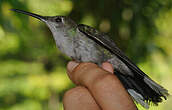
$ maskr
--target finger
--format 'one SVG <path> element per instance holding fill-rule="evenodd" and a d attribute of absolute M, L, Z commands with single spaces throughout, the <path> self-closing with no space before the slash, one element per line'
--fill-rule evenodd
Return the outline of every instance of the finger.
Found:
<path fill-rule="evenodd" d="M 104 110 L 136 110 L 136 107 L 131 98 L 123 87 L 122 85 L 116 76 L 106 71 L 99 67 L 95 64 L 91 63 L 82 63 L 73 68 L 73 71 L 70 67 L 69 69 L 70 65 L 68 65 L 68 70 L 70 70 L 70 72 L 68 73 L 74 83 L 78 85 L 82 85 L 88 88 L 90 92 L 96 101 L 101 107 Z"/>
<path fill-rule="evenodd" d="M 103 63 L 102 64 L 102 68 L 109 72 L 113 73 L 114 72 L 114 68 L 113 68 L 112 64 L 108 63 L 109 62 L 105 62 Z"/>
<path fill-rule="evenodd" d="M 78 86 L 78 87 L 72 89 L 66 92 L 63 99 L 64 109 L 67 110 L 101 110 L 98 105 L 97 105 L 95 101 L 89 92 L 85 87 Z"/>
<path fill-rule="evenodd" d="M 72 71 L 73 71 L 75 67 L 79 65 L 80 64 L 74 61 L 70 61 L 67 65 L 67 72 L 70 79 L 74 79 L 72 78 L 73 74 L 72 76 Z"/>

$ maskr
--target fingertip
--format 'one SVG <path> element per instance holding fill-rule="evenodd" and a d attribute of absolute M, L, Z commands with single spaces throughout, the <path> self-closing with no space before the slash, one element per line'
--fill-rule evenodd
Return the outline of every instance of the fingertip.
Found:
<path fill-rule="evenodd" d="M 111 73 L 115 72 L 114 71 L 114 69 L 112 65 L 113 64 L 108 63 L 110 62 L 105 62 L 103 63 L 102 64 L 102 68 Z"/>
<path fill-rule="evenodd" d="M 67 70 L 70 74 L 74 69 L 75 67 L 79 65 L 80 64 L 74 61 L 70 61 L 67 65 Z"/>

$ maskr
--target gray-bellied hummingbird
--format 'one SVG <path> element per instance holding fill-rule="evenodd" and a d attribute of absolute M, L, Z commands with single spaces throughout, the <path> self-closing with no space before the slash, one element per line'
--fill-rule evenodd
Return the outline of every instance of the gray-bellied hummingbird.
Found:
<path fill-rule="evenodd" d="M 148 108 L 149 108 L 150 101 L 151 102 L 156 105 L 163 100 L 162 98 L 163 96 L 165 100 L 166 99 L 168 95 L 168 91 L 154 81 L 134 64 L 116 45 L 107 35 L 101 32 L 100 32 L 93 28 L 83 24 L 78 24 L 68 17 L 64 16 L 43 16 L 32 13 L 17 9 L 10 9 L 13 11 L 25 14 L 33 17 L 38 19 L 42 21 L 48 26 L 52 33 L 56 43 L 56 45 L 60 50 L 62 52 L 68 56 L 69 57 L 79 62 L 92 62 L 101 65 L 101 63 L 106 61 L 110 62 L 113 66 L 115 70 L 115 74 L 119 79 L 125 88 L 135 101 L 143 106 L 143 107 Z"/>

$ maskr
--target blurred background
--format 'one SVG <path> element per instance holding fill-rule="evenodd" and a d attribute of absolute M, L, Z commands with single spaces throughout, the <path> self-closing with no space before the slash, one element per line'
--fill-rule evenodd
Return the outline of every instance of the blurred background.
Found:
<path fill-rule="evenodd" d="M 14 13 L 8 9 L 16 8 L 47 16 L 62 15 L 69 16 L 78 23 L 83 23 L 94 27 L 103 32 L 108 33 L 115 42 L 139 67 L 152 78 L 169 90 L 172 95 L 172 18 L 172 0 L 94 0 L 85 0 L 81 1 L 73 0 L 0 0 L 0 110 L 63 110 L 62 99 L 64 92 L 74 86 L 67 76 L 66 73 L 66 63 L 71 60 L 61 53 L 56 47 L 51 33 L 45 24 L 36 19 L 20 14 Z M 170 98 L 162 103 L 157 107 L 151 107 L 151 110 L 172 110 L 172 98 Z M 140 110 L 144 110 L 143 108 L 139 106 Z"/>

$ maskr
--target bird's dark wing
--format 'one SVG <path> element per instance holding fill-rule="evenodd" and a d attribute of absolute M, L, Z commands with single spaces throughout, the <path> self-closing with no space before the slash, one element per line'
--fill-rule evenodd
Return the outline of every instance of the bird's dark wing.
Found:
<path fill-rule="evenodd" d="M 79 24 L 78 27 L 79 31 L 86 35 L 91 39 L 95 41 L 103 46 L 107 49 L 114 54 L 122 61 L 133 71 L 135 72 L 133 73 L 137 73 L 142 76 L 143 76 L 147 75 L 142 71 L 127 57 L 116 45 L 108 36 L 103 33 L 100 32 L 93 28 L 83 24 Z"/>

